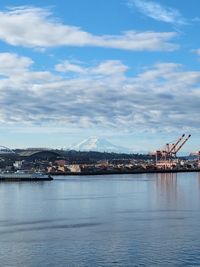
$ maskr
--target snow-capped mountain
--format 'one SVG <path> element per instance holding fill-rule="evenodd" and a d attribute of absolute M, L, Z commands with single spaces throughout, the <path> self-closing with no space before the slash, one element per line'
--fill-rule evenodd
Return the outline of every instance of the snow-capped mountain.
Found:
<path fill-rule="evenodd" d="M 79 151 L 90 151 L 105 152 L 124 153 L 131 153 L 131 151 L 127 148 L 126 148 L 119 146 L 114 145 L 107 140 L 103 138 L 91 137 L 89 137 L 89 138 L 77 144 L 70 147 L 69 148 L 69 149 Z"/>

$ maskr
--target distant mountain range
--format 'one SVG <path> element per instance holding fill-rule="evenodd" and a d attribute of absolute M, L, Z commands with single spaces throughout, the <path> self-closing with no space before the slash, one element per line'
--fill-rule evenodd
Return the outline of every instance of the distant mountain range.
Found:
<path fill-rule="evenodd" d="M 115 145 L 110 142 L 104 138 L 90 137 L 87 139 L 86 139 L 79 143 L 75 145 L 69 147 L 68 149 L 72 150 L 81 151 L 92 151 L 103 152 L 107 152 L 112 153 L 110 152 L 119 153 L 132 153 L 134 152 L 129 149 L 124 147 L 118 146 Z"/>

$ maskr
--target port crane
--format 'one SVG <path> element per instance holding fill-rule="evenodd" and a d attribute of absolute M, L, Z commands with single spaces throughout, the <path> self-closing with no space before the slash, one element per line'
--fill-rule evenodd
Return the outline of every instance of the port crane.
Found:
<path fill-rule="evenodd" d="M 168 148 L 168 153 L 175 156 L 177 152 L 176 149 L 178 145 L 183 139 L 185 136 L 185 134 L 182 134 L 182 136 L 178 138 L 178 139 L 174 145 L 173 143 L 170 147 L 170 144 L 166 144 L 166 145 Z"/>
<path fill-rule="evenodd" d="M 179 150 L 180 150 L 189 139 L 191 136 L 191 134 L 189 134 L 177 148 L 176 147 L 175 154 L 175 158 L 177 153 Z"/>
<path fill-rule="evenodd" d="M 163 165 L 164 169 L 167 166 L 172 166 L 174 162 L 174 158 L 175 160 L 177 156 L 177 154 L 184 145 L 189 139 L 191 137 L 190 133 L 186 138 L 185 135 L 186 134 L 182 134 L 175 143 L 169 144 L 171 143 L 167 143 L 164 148 L 157 150 L 150 154 L 155 156 L 156 163 L 156 167 L 158 165 Z"/>

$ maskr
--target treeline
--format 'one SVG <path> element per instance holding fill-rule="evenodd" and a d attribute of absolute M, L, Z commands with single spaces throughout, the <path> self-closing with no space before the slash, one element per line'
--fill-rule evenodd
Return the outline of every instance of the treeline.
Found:
<path fill-rule="evenodd" d="M 62 154 L 63 158 L 64 158 L 70 162 L 90 163 L 94 163 L 101 160 L 116 161 L 133 160 L 133 159 L 138 160 L 146 160 L 152 158 L 148 155 L 140 154 L 131 154 L 119 153 L 121 154 L 115 153 L 99 152 L 91 151 L 87 152 L 70 150 L 71 151 L 60 151 L 59 149 L 59 153 Z"/>

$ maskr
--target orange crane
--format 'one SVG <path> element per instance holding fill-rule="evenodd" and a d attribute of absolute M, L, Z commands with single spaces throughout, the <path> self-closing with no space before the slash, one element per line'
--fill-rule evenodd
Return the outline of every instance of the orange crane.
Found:
<path fill-rule="evenodd" d="M 190 133 L 187 137 L 188 138 L 185 138 L 183 142 L 176 148 L 175 147 L 174 155 L 176 156 L 177 153 L 189 139 L 191 137 Z"/>
<path fill-rule="evenodd" d="M 181 134 L 183 135 L 173 144 L 171 144 L 167 143 L 164 149 L 161 149 L 153 152 L 152 154 L 155 155 L 156 159 L 156 166 L 158 162 L 160 164 L 162 163 L 164 167 L 165 166 L 169 165 L 170 167 L 170 164 L 173 165 L 172 159 L 175 158 L 176 158 L 178 152 L 188 140 L 191 136 L 190 133 L 184 140 L 185 134 Z M 158 160 L 159 158 L 159 162 Z"/>
<path fill-rule="evenodd" d="M 175 150 L 178 144 L 182 141 L 185 136 L 185 134 L 182 134 L 182 135 L 177 141 L 175 144 L 172 144 L 171 149 L 169 145 L 170 144 L 167 144 L 169 148 L 169 153 L 173 153 L 171 154 L 175 153 Z"/>

